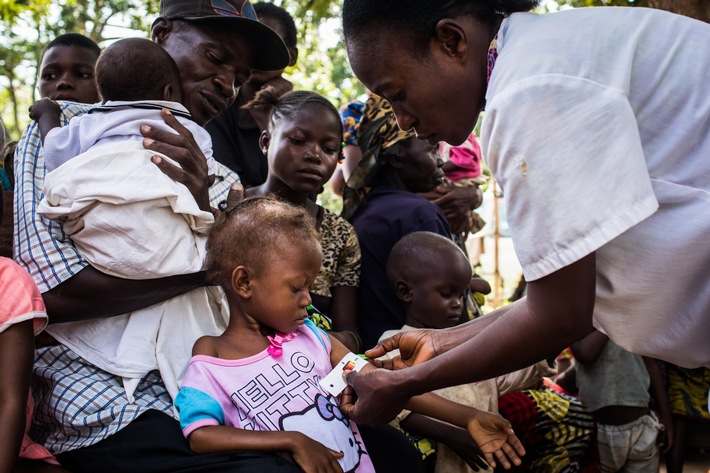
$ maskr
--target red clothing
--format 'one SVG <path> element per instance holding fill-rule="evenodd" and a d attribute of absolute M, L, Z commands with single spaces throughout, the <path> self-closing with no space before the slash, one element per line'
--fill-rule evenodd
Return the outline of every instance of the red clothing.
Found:
<path fill-rule="evenodd" d="M 33 321 L 35 335 L 43 330 L 47 322 L 47 316 L 42 297 L 34 281 L 29 274 L 11 259 L 0 257 L 0 294 L 2 294 L 2 304 L 0 304 L 0 333 L 15 324 L 29 320 Z M 58 465 L 58 463 L 52 454 L 41 445 L 33 441 L 28 434 L 34 406 L 34 400 L 30 391 L 26 409 L 26 421 L 25 432 L 21 445 L 19 457 L 28 459 L 41 460 Z"/>

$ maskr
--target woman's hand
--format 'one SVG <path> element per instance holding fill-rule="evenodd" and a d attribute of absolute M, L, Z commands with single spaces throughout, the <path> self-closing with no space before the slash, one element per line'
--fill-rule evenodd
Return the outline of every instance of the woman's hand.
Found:
<path fill-rule="evenodd" d="M 162 109 L 161 115 L 167 125 L 174 129 L 177 134 L 143 125 L 140 130 L 144 137 L 143 144 L 146 149 L 164 154 L 177 162 L 181 167 L 173 165 L 157 155 L 153 156 L 152 161 L 168 176 L 174 180 L 186 186 L 193 196 L 201 210 L 210 211 L 208 172 L 206 160 L 190 131 L 185 128 L 168 109 Z"/>
<path fill-rule="evenodd" d="M 464 232 L 468 230 L 471 211 L 481 205 L 483 199 L 481 190 L 476 186 L 468 186 L 464 187 L 449 185 L 441 185 L 433 191 L 421 195 L 437 205 L 442 209 L 451 228 L 452 233 L 456 234 Z"/>
<path fill-rule="evenodd" d="M 344 392 L 341 398 L 341 410 L 350 418 L 361 424 L 374 425 L 391 421 L 400 412 L 411 396 L 395 384 L 396 374 L 389 370 L 400 370 L 431 359 L 438 354 L 436 330 L 421 329 L 399 333 L 383 341 L 365 353 L 370 363 L 380 368 L 386 368 L 357 373 L 351 372 L 346 373 L 346 382 L 350 385 Z M 375 359 L 396 349 L 400 349 L 400 355 L 390 360 L 381 360 Z"/>
<path fill-rule="evenodd" d="M 303 434 L 295 433 L 294 445 L 291 449 L 291 453 L 295 462 L 307 473 L 342 473 L 343 471 L 337 460 L 345 455 L 341 452 L 336 452 L 326 447 L 322 444 L 310 438 Z"/>
<path fill-rule="evenodd" d="M 396 372 L 380 369 L 359 372 L 350 371 L 345 373 L 345 378 L 348 385 L 341 395 L 340 408 L 345 415 L 359 424 L 374 425 L 389 422 L 399 414 L 409 400 L 409 396 L 396 386 L 393 379 Z"/>
<path fill-rule="evenodd" d="M 371 349 L 366 351 L 365 354 L 372 363 L 379 367 L 393 370 L 405 368 L 424 362 L 436 356 L 440 353 L 438 342 L 439 331 L 428 329 L 415 330 L 397 333 L 392 337 L 382 341 Z M 400 355 L 388 360 L 378 360 L 376 359 L 396 349 L 400 349 Z"/>

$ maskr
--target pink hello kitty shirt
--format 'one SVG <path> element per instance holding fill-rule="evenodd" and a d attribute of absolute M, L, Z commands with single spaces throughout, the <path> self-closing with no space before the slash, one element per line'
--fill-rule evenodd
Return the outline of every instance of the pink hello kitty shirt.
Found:
<path fill-rule="evenodd" d="M 212 425 L 224 425 L 244 429 L 263 431 L 298 431 L 335 451 L 341 451 L 345 456 L 338 460 L 344 472 L 366 473 L 375 471 L 355 424 L 344 417 L 338 406 L 338 400 L 323 390 L 318 381 L 332 370 L 330 358 L 331 345 L 328 336 L 307 319 L 305 325 L 292 334 L 276 336 L 269 348 L 253 356 L 238 360 L 227 360 L 201 355 L 192 357 L 181 387 L 175 401 L 184 435 L 188 437 L 193 430 Z"/>

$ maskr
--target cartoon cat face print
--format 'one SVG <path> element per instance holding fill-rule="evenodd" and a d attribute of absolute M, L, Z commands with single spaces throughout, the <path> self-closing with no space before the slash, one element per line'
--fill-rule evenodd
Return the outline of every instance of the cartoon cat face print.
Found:
<path fill-rule="evenodd" d="M 322 395 L 318 394 L 313 405 L 300 412 L 287 414 L 280 419 L 280 429 L 284 431 L 298 431 L 319 442 L 331 450 L 343 452 L 345 456 L 338 460 L 344 472 L 354 472 L 359 465 L 361 456 L 366 453 L 363 448 L 361 440 L 358 440 L 356 433 L 351 429 L 349 420 L 345 418 L 336 403 Z"/>

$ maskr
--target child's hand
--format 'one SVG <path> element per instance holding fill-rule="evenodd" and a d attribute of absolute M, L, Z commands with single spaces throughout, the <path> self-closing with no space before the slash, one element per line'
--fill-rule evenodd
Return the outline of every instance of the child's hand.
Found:
<path fill-rule="evenodd" d="M 490 466 L 496 468 L 496 458 L 505 469 L 511 468 L 511 462 L 517 466 L 522 463 L 520 457 L 525 455 L 525 451 L 520 441 L 515 435 L 509 422 L 499 415 L 483 411 L 477 411 L 475 416 L 468 422 L 467 429 L 469 433 L 481 450 Z"/>
<path fill-rule="evenodd" d="M 337 460 L 345 455 L 341 452 L 336 452 L 326 447 L 320 443 L 302 434 L 296 433 L 294 445 L 291 449 L 291 453 L 295 462 L 307 473 L 342 473 L 343 471 Z"/>
<path fill-rule="evenodd" d="M 61 116 L 61 109 L 60 105 L 56 102 L 48 98 L 42 98 L 34 103 L 29 109 L 29 114 L 31 119 L 38 122 L 41 117 L 49 115 L 53 115 L 58 118 Z"/>
<path fill-rule="evenodd" d="M 473 440 L 465 429 L 456 428 L 456 433 L 445 440 L 445 444 L 457 455 L 464 461 L 465 461 L 472 470 L 477 471 L 488 469 L 488 464 L 484 459 L 484 455 L 480 448 Z"/>

